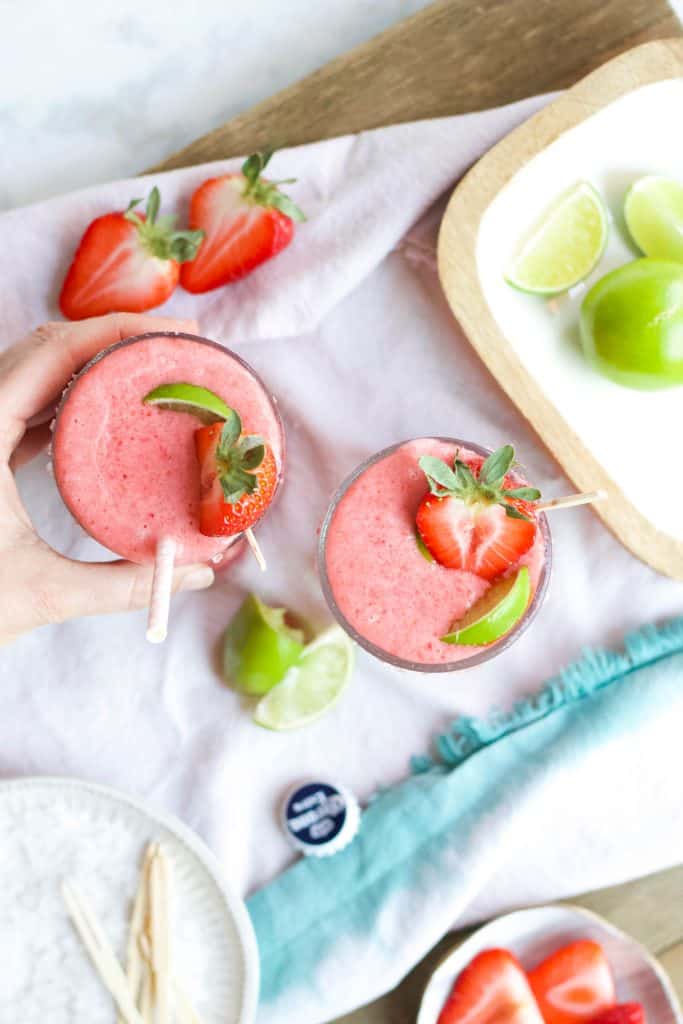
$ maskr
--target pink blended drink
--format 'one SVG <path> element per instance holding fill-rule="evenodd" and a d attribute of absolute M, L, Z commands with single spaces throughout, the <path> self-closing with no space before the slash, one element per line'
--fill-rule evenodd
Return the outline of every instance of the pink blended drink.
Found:
<path fill-rule="evenodd" d="M 416 539 L 416 514 L 428 490 L 427 479 L 417 460 L 422 456 L 434 456 L 452 466 L 457 452 L 462 461 L 479 467 L 489 450 L 458 440 L 425 438 L 405 442 L 378 453 L 355 471 L 335 496 L 325 519 L 320 537 L 319 562 L 325 595 L 336 618 L 356 641 L 380 659 L 404 668 L 422 671 L 450 671 L 479 663 L 504 649 L 525 629 L 541 603 L 550 571 L 551 543 L 545 516 L 539 515 L 532 545 L 512 568 L 528 565 L 532 596 L 524 617 L 503 637 L 486 647 L 454 646 L 440 639 L 489 588 L 490 582 L 471 571 L 446 567 L 426 558 Z M 522 486 L 525 482 L 516 476 L 514 483 Z"/>
<path fill-rule="evenodd" d="M 239 413 L 245 433 L 259 434 L 272 449 L 281 476 L 284 452 L 283 427 L 273 399 L 253 370 L 236 355 L 212 342 L 189 335 L 163 333 L 131 338 L 104 351 L 86 366 L 67 389 L 58 410 L 53 445 L 54 475 L 64 502 L 82 527 L 99 542 L 123 558 L 139 563 L 154 562 L 158 540 L 171 536 L 177 544 L 177 563 L 205 562 L 222 554 L 238 538 L 234 536 L 205 537 L 199 530 L 200 473 L 193 435 L 200 425 L 194 415 L 143 405 L 143 398 L 160 385 L 183 382 L 208 388 Z"/>

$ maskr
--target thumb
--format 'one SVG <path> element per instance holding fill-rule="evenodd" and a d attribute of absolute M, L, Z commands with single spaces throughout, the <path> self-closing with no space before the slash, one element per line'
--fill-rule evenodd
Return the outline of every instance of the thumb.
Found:
<path fill-rule="evenodd" d="M 154 567 L 122 561 L 107 563 L 89 563 L 73 561 L 59 557 L 53 578 L 57 596 L 49 616 L 52 621 L 61 621 L 80 616 L 95 615 L 130 611 L 146 607 L 150 600 Z M 191 564 L 175 568 L 173 579 L 173 591 L 207 589 L 214 581 L 214 572 L 209 566 L 202 564 Z"/>

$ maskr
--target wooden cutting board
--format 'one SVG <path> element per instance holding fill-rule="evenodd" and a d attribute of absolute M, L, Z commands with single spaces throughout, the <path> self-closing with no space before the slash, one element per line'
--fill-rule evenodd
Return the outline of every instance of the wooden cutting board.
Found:
<path fill-rule="evenodd" d="M 163 170 L 244 154 L 267 145 L 290 146 L 398 122 L 467 112 L 504 104 L 532 95 L 567 87 L 611 57 L 644 41 L 680 34 L 680 25 L 666 0 L 477 0 L 440 0 L 196 141 L 151 169 Z"/>

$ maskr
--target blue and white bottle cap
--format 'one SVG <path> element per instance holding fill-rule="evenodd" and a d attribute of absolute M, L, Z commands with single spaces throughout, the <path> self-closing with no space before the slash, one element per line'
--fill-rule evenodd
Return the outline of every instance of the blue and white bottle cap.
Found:
<path fill-rule="evenodd" d="M 356 834 L 360 824 L 360 809 L 356 798 L 343 786 L 320 781 L 313 781 L 298 786 L 289 792 L 283 807 L 283 823 L 289 840 L 295 848 L 306 855 L 321 857 L 332 855 L 346 847 Z"/>

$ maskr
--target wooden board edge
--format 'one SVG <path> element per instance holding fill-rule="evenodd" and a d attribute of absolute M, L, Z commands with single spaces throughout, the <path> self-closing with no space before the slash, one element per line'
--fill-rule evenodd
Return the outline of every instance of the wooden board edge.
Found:
<path fill-rule="evenodd" d="M 623 493 L 548 399 L 526 369 L 494 319 L 480 285 L 476 260 L 476 246 L 480 222 L 492 199 L 525 164 L 559 136 L 605 106 L 639 86 L 683 75 L 683 40 L 669 39 L 643 44 L 615 58 L 591 73 L 491 149 L 467 174 L 452 194 L 439 231 L 437 260 L 440 280 L 450 307 L 468 339 L 501 386 L 580 490 L 605 489 L 609 499 L 593 508 L 625 547 L 660 573 L 683 581 L 683 543 L 655 528 Z"/>

